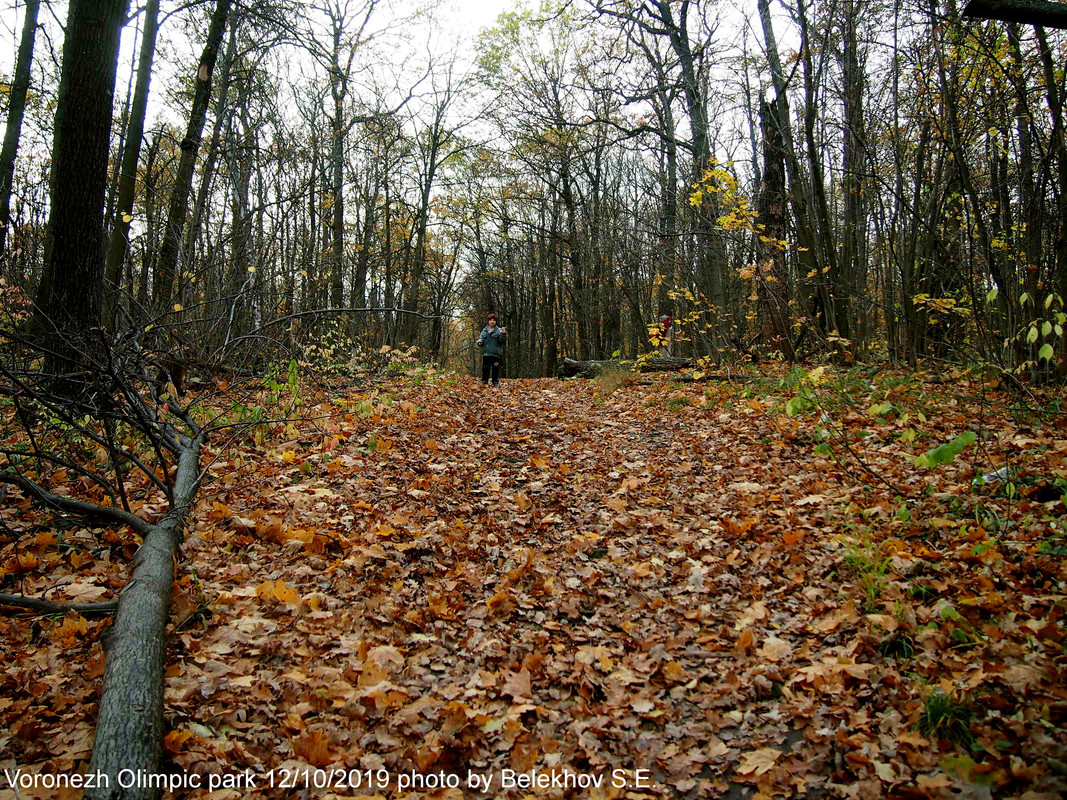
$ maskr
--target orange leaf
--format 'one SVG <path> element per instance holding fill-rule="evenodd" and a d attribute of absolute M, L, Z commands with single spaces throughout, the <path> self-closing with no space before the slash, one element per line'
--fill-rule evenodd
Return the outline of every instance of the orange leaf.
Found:
<path fill-rule="evenodd" d="M 186 741 L 193 736 L 192 731 L 176 730 L 172 730 L 165 735 L 163 746 L 165 751 L 173 755 L 178 753 Z"/>
<path fill-rule="evenodd" d="M 294 754 L 316 767 L 325 767 L 332 763 L 336 757 L 333 751 L 333 743 L 327 735 L 319 730 L 312 730 L 292 741 Z"/>
<path fill-rule="evenodd" d="M 295 605 L 299 603 L 299 594 L 295 587 L 288 587 L 283 580 L 279 580 L 275 583 L 274 594 L 278 600 L 288 605 Z"/>

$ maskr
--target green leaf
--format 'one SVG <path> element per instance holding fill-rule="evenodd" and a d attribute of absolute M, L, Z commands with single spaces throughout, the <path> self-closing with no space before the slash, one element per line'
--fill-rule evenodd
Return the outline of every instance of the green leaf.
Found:
<path fill-rule="evenodd" d="M 1037 341 L 1038 336 L 1038 332 L 1036 324 L 1032 324 L 1029 328 L 1026 336 L 1026 340 L 1028 344 L 1032 344 Z"/>
<path fill-rule="evenodd" d="M 951 463 L 967 446 L 973 445 L 976 440 L 976 435 L 974 431 L 967 431 L 954 439 L 928 451 L 915 459 L 915 466 L 931 469 L 943 464 Z"/>
<path fill-rule="evenodd" d="M 1051 361 L 1053 357 L 1054 353 L 1052 345 L 1049 343 L 1045 343 L 1040 350 L 1038 354 L 1038 357 L 1047 361 Z"/>
<path fill-rule="evenodd" d="M 875 417 L 881 417 L 886 415 L 891 410 L 892 406 L 888 401 L 884 403 L 872 405 L 869 409 L 870 416 Z"/>
<path fill-rule="evenodd" d="M 998 289 L 994 286 L 988 293 L 986 297 L 987 302 L 991 302 L 995 301 L 998 295 Z"/>
<path fill-rule="evenodd" d="M 1051 333 L 1052 329 L 1052 322 L 1045 320 L 1042 325 L 1041 333 L 1043 337 L 1047 337 Z"/>

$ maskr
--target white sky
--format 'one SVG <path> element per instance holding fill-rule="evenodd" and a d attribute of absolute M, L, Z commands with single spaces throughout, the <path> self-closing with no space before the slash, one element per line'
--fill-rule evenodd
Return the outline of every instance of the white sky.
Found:
<path fill-rule="evenodd" d="M 439 16 L 443 27 L 451 33 L 464 37 L 473 36 L 480 28 L 492 26 L 500 13 L 514 9 L 522 0 L 444 0 Z M 13 69 L 19 42 L 24 14 L 24 0 L 0 0 L 4 4 L 0 10 L 0 75 L 10 78 Z M 123 62 L 128 65 L 132 51 L 133 25 L 124 34 L 123 52 L 120 62 L 119 88 L 123 86 L 122 80 Z M 54 28 L 55 24 L 46 4 L 42 4 L 38 22 Z M 46 57 L 46 45 L 39 31 L 35 51 L 35 58 Z M 54 6 L 55 12 L 62 21 L 66 11 L 66 4 L 58 1 Z M 416 3 L 409 0 L 399 0 L 398 5 L 415 8 Z M 54 42 L 57 51 L 62 47 L 62 41 L 58 37 Z M 132 0 L 131 6 L 135 7 L 142 4 L 139 0 Z M 172 5 L 164 0 L 164 13 Z M 383 8 L 377 13 L 386 14 L 387 10 Z M 173 28 L 175 20 L 168 23 Z"/>

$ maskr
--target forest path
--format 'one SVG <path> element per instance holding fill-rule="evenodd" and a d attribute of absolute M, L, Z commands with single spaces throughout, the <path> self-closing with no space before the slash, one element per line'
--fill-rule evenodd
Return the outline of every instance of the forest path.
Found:
<path fill-rule="evenodd" d="M 718 405 L 715 390 L 626 389 L 602 397 L 597 383 L 514 379 L 495 389 L 456 379 L 407 387 L 387 405 L 384 394 L 341 401 L 353 415 L 263 450 L 259 459 L 217 464 L 185 548 L 215 614 L 203 629 L 190 628 L 176 636 L 167 691 L 168 722 L 183 733 L 170 741 L 175 762 L 187 769 L 320 767 L 361 769 L 364 788 L 416 772 L 462 775 L 467 797 L 467 773 L 496 776 L 490 794 L 501 794 L 503 770 L 567 770 L 573 780 L 605 780 L 581 796 L 623 796 L 611 779 L 646 797 L 719 796 L 729 788 L 721 776 L 804 785 L 833 746 L 789 754 L 793 716 L 824 713 L 791 687 L 796 659 L 810 669 L 829 632 L 857 614 L 846 598 L 816 587 L 829 564 L 823 544 L 806 546 L 808 530 L 834 531 L 823 511 L 840 484 L 811 467 L 810 449 L 789 448 L 753 400 Z M 848 668 L 827 671 L 840 689 Z M 189 604 L 195 585 L 185 578 Z"/>

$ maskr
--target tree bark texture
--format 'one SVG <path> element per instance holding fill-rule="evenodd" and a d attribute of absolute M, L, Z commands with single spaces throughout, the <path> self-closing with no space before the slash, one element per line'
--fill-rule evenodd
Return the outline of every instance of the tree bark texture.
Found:
<path fill-rule="evenodd" d="M 969 0 L 962 13 L 963 18 L 981 18 L 1067 29 L 1067 5 L 1057 2 L 1048 2 L 1044 0 Z"/>
<path fill-rule="evenodd" d="M 51 207 L 45 266 L 36 299 L 39 328 L 48 334 L 55 334 L 46 369 L 56 372 L 66 371 L 77 361 L 74 340 L 100 325 L 101 313 L 104 243 L 103 210 L 108 174 L 109 145 L 119 41 L 126 10 L 126 0 L 72 0 L 69 9 L 54 130 L 51 179 Z"/>
<path fill-rule="evenodd" d="M 160 772 L 163 737 L 163 689 L 165 657 L 165 631 L 174 576 L 174 563 L 185 522 L 199 487 L 199 457 L 201 441 L 199 436 L 184 442 L 179 459 L 174 488 L 175 501 L 170 511 L 156 524 L 150 526 L 134 559 L 131 579 L 120 593 L 118 607 L 113 626 L 104 640 L 106 668 L 89 772 L 107 774 L 109 787 L 86 791 L 86 800 L 157 800 L 162 794 L 162 789 L 150 787 L 119 788 L 118 775 L 123 769 L 152 775 Z"/>

